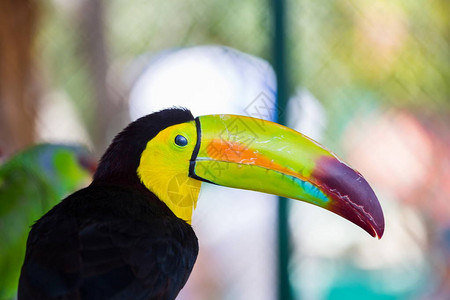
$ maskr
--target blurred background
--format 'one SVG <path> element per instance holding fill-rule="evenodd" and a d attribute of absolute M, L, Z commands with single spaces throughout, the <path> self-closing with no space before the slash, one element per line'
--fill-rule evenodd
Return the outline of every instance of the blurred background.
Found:
<path fill-rule="evenodd" d="M 284 22 L 285 32 L 276 30 L 276 1 L 122 0 L 1 0 L 0 5 L 0 299 L 14 299 L 29 226 L 66 195 L 88 184 L 97 160 L 116 133 L 132 120 L 157 110 L 175 105 L 190 108 L 193 114 L 232 113 L 273 120 L 283 120 L 290 126 L 312 137 L 333 151 L 362 173 L 375 190 L 385 213 L 386 229 L 382 239 L 377 241 L 349 222 L 316 207 L 295 201 L 288 201 L 289 263 L 287 267 L 291 299 L 450 299 L 450 2 L 446 0 L 346 0 L 324 1 L 286 0 L 278 18 Z M 200 254 L 192 275 L 178 299 L 278 299 L 277 198 L 259 193 L 225 189 L 204 184 L 192 224 L 200 240 Z M 284 45 L 282 67 L 277 60 L 278 42 Z M 278 85 L 288 102 L 276 103 Z M 273 66 L 287 76 L 279 84 Z"/>

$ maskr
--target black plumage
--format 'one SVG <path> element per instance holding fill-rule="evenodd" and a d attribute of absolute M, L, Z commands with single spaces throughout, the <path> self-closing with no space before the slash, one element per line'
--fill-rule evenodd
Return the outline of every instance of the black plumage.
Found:
<path fill-rule="evenodd" d="M 141 183 L 136 173 L 140 156 L 146 145 L 159 131 L 169 126 L 193 120 L 193 116 L 188 110 L 178 109 L 169 109 L 142 118 L 132 123 L 116 137 L 102 158 L 91 185 L 69 196 L 51 210 L 34 224 L 28 238 L 25 260 L 22 270 L 19 285 L 19 299 L 174 299 L 187 280 L 198 254 L 198 244 L 197 239 L 190 225 L 175 216 L 172 211 Z"/>

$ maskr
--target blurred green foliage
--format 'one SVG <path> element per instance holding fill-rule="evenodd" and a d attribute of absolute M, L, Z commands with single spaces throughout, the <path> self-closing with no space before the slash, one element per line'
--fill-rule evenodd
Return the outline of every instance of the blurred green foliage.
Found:
<path fill-rule="evenodd" d="M 357 88 L 378 94 L 377 101 L 386 105 L 431 110 L 435 112 L 449 109 L 449 94 L 450 70 L 449 63 L 450 45 L 448 41 L 450 30 L 448 18 L 450 6 L 448 1 L 371 1 L 356 0 L 352 1 L 291 1 L 294 8 L 290 20 L 297 20 L 292 28 L 292 62 L 299 62 L 301 72 L 293 71 L 297 81 L 301 80 L 324 104 L 329 105 L 342 93 Z M 354 103 L 360 99 L 350 97 Z"/>
<path fill-rule="evenodd" d="M 87 184 L 90 177 L 89 171 L 85 168 L 89 166 L 90 155 L 85 148 L 77 146 L 42 144 L 28 149 L 16 155 L 0 166 L 0 234 L 1 238 L 0 249 L 0 299 L 13 299 L 16 292 L 20 270 L 24 258 L 26 241 L 31 225 L 67 195 L 83 185 Z M 88 163 L 85 167 L 83 163 Z"/>
<path fill-rule="evenodd" d="M 378 95 L 374 100 L 382 104 L 425 110 L 433 112 L 448 112 L 450 108 L 450 67 L 448 62 L 450 55 L 450 26 L 449 22 L 450 4 L 445 0 L 426 1 L 386 0 L 373 2 L 361 0 L 309 1 L 289 0 L 287 20 L 290 64 L 294 87 L 300 85 L 309 89 L 326 107 L 332 115 L 336 106 L 336 97 L 348 96 L 353 104 L 361 100 L 352 91 L 361 89 Z M 155 1 L 136 0 L 132 1 L 114 0 L 105 2 L 105 31 L 108 48 L 106 53 L 112 62 L 126 65 L 142 54 L 158 52 L 168 48 L 205 44 L 222 44 L 268 59 L 271 54 L 270 42 L 271 36 L 270 1 L 197 1 L 193 0 Z M 90 115 L 93 97 L 87 88 L 86 61 L 80 55 L 80 34 L 76 6 L 65 1 L 47 2 L 45 20 L 40 34 L 39 53 L 55 88 L 65 90 L 78 106 L 84 117 Z"/>

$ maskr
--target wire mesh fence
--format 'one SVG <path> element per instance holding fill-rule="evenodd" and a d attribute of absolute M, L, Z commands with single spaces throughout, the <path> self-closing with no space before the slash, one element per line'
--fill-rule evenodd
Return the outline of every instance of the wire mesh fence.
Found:
<path fill-rule="evenodd" d="M 448 299 L 450 292 L 450 130 L 449 2 L 444 0 L 423 1 L 366 1 L 362 0 L 312 1 L 289 0 L 285 17 L 287 52 L 286 67 L 290 75 L 289 103 L 283 112 L 288 125 L 310 136 L 334 151 L 362 173 L 374 188 L 385 211 L 386 233 L 380 241 L 372 240 L 351 224 L 315 207 L 289 200 L 291 240 L 290 281 L 296 299 Z M 38 3 L 39 18 L 33 51 L 37 90 L 38 113 L 35 119 L 37 141 L 76 141 L 89 145 L 99 156 L 117 131 L 131 120 L 156 108 L 174 105 L 193 106 L 193 113 L 205 114 L 219 111 L 277 120 L 276 85 L 274 72 L 266 61 L 271 61 L 274 34 L 273 9 L 269 1 L 200 1 L 89 0 L 79 1 L 50 0 Z M 207 186 L 202 193 L 193 223 L 201 243 L 200 257 L 191 278 L 179 299 L 275 299 L 277 286 L 276 269 L 276 199 L 248 192 L 241 193 Z M 147 106 L 132 106 L 139 82 L 145 91 L 139 94 Z M 215 46 L 226 46 L 228 50 L 216 50 Z"/>

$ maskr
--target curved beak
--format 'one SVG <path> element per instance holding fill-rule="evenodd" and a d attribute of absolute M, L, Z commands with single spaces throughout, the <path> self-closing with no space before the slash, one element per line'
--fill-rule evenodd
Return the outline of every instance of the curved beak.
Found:
<path fill-rule="evenodd" d="M 196 118 L 197 132 L 197 143 L 190 162 L 189 176 L 206 182 L 229 187 L 258 191 L 304 201 L 324 208 L 337 214 L 359 226 L 374 237 L 382 238 L 384 230 L 384 219 L 381 207 L 373 190 L 359 172 L 349 167 L 333 154 L 311 139 L 291 129 L 272 122 L 248 117 L 231 115 L 209 115 Z"/>

